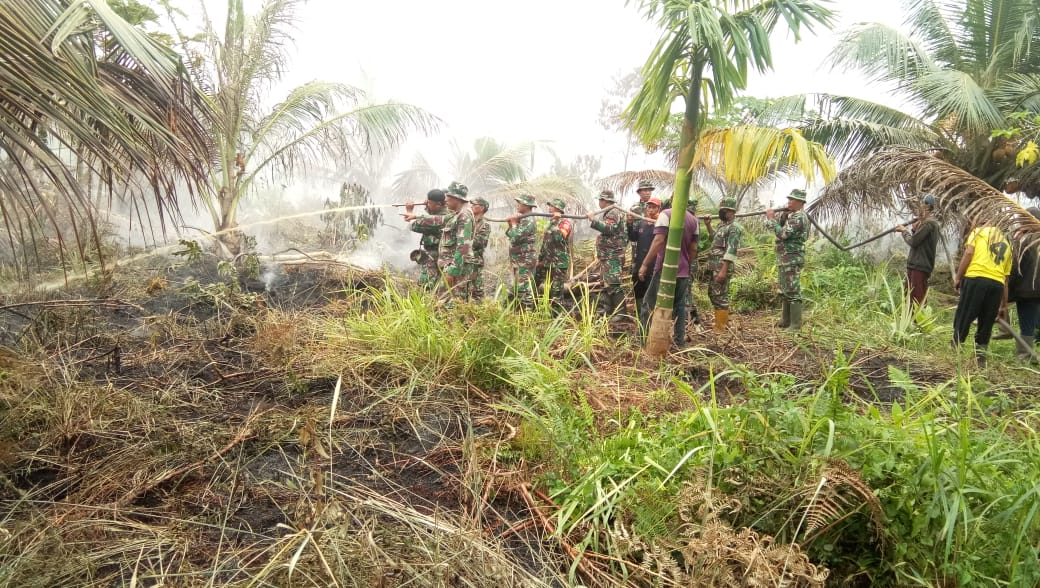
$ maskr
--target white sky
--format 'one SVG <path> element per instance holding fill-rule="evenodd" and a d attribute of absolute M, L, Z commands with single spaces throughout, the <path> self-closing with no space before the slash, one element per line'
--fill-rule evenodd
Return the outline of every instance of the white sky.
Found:
<path fill-rule="evenodd" d="M 285 88 L 314 79 L 341 81 L 373 89 L 377 97 L 413 103 L 444 119 L 441 137 L 425 144 L 445 146 L 448 138 L 457 138 L 464 145 L 483 135 L 505 141 L 550 140 L 565 158 L 582 153 L 604 156 L 603 174 L 619 171 L 624 139 L 604 131 L 597 121 L 600 104 L 617 73 L 642 66 L 659 36 L 656 28 L 622 0 L 528 0 L 520 3 L 501 0 L 399 0 L 395 2 L 352 0 L 311 0 L 300 10 L 294 57 L 284 81 Z M 815 91 L 847 93 L 878 99 L 883 95 L 864 87 L 858 78 L 817 69 L 836 41 L 837 33 L 824 31 L 818 36 L 805 35 L 800 45 L 793 45 L 787 32 L 774 35 L 775 72 L 752 78 L 747 94 L 758 96 L 776 96 Z M 897 0 L 839 0 L 831 5 L 840 14 L 836 32 L 861 21 L 881 21 L 898 27 L 903 17 Z M 211 13 L 220 13 L 224 0 L 206 0 Z M 630 167 L 637 170 L 643 162 L 636 161 Z"/>

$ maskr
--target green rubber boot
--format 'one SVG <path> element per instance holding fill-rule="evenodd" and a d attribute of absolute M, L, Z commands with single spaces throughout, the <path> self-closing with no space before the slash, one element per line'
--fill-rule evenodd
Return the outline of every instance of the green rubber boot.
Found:
<path fill-rule="evenodd" d="M 786 330 L 796 332 L 800 330 L 802 325 L 802 301 L 792 301 L 790 304 L 790 322 Z"/>
<path fill-rule="evenodd" d="M 778 327 L 783 328 L 789 327 L 791 320 L 791 302 L 785 298 L 782 303 L 782 317 L 779 323 L 778 322 Z"/>

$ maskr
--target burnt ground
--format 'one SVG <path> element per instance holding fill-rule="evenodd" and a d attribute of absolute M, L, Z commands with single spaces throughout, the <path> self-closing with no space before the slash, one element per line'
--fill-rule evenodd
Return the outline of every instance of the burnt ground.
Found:
<path fill-rule="evenodd" d="M 202 566 L 222 542 L 254 550 L 288 530 L 307 527 L 325 515 L 341 489 L 326 487 L 329 471 L 340 488 L 353 488 L 351 497 L 379 496 L 421 515 L 443 515 L 477 524 L 487 538 L 499 537 L 515 563 L 544 578 L 544 562 L 566 559 L 544 541 L 544 528 L 536 523 L 519 489 L 529 477 L 520 464 L 499 461 L 494 451 L 510 433 L 487 402 L 475 402 L 460 390 L 429 390 L 407 411 L 365 382 L 342 380 L 335 419 L 328 420 L 337 379 L 287 369 L 298 341 L 307 336 L 286 316 L 303 311 L 328 317 L 365 300 L 357 293 L 384 286 L 385 276 L 317 263 L 261 271 L 264 279 L 240 280 L 221 276 L 213 262 L 201 266 L 128 270 L 114 281 L 77 288 L 44 304 L 13 306 L 0 315 L 0 369 L 31 365 L 29 381 L 54 382 L 61 378 L 102 390 L 124 403 L 147 397 L 164 405 L 156 417 L 120 420 L 117 434 L 93 426 L 90 419 L 68 419 L 59 434 L 32 434 L 10 429 L 0 443 L 0 459 L 13 486 L 0 492 L 6 502 L 23 493 L 56 503 L 49 515 L 59 520 L 92 516 L 74 505 L 115 506 L 137 521 L 202 520 L 218 523 L 201 531 L 196 556 Z M 691 350 L 671 357 L 676 372 L 696 389 L 721 369 L 710 358 L 723 356 L 758 373 L 784 372 L 807 384 L 820 381 L 835 360 L 835 352 L 805 337 L 797 340 L 770 326 L 773 313 L 755 312 L 736 315 L 733 332 L 718 338 L 706 330 L 690 330 Z M 650 390 L 670 385 L 634 348 L 623 345 L 596 361 L 597 372 L 587 374 L 590 405 L 606 414 L 626 406 L 647 405 Z M 889 368 L 898 368 L 919 382 L 946 381 L 946 375 L 880 352 L 859 349 L 848 362 L 850 395 L 872 402 L 889 403 L 901 400 L 904 389 L 890 379 Z M 715 383 L 721 403 L 738 402 L 747 392 L 740 377 L 724 376 Z M 149 455 L 182 448 L 192 458 L 165 464 L 133 460 L 133 451 Z M 6 426 L 27 414 L 9 405 L 6 391 L 0 417 Z M 632 369 L 647 376 L 647 389 L 631 391 Z M 635 324 L 621 322 L 616 336 L 634 338 Z M 375 517 L 392 529 L 393 518 L 381 513 Z M 89 410 L 119 412 L 99 405 Z"/>
<path fill-rule="evenodd" d="M 264 280 L 234 280 L 218 274 L 215 265 L 135 270 L 101 287 L 84 286 L 40 304 L 13 306 L 0 316 L 0 369 L 24 370 L 26 387 L 36 384 L 92 387 L 112 402 L 104 407 L 92 396 L 90 411 L 119 413 L 136 399 L 149 399 L 162 406 L 151 416 L 106 419 L 120 432 L 110 433 L 89 421 L 107 420 L 94 414 L 62 424 L 61 432 L 8 430 L 0 441 L 0 459 L 11 485 L 0 493 L 6 504 L 23 494 L 54 503 L 50 516 L 59 520 L 90 518 L 95 507 L 115 508 L 139 523 L 156 524 L 169 519 L 218 522 L 201 530 L 193 562 L 202 567 L 221 545 L 256 550 L 291 529 L 305 528 L 326 515 L 346 487 L 357 496 L 378 497 L 417 514 L 472 522 L 490 538 L 497 537 L 515 564 L 545 578 L 544 561 L 560 560 L 556 549 L 544 543 L 542 528 L 524 524 L 532 516 L 517 490 L 522 477 L 515 466 L 483 457 L 482 446 L 500 446 L 504 435 L 491 408 L 471 403 L 464 390 L 431 390 L 411 402 L 386 402 L 385 391 L 343 379 L 334 420 L 328 423 L 337 379 L 288 370 L 296 345 L 306 337 L 290 319 L 295 312 L 334 316 L 344 308 L 366 303 L 359 293 L 384 286 L 384 275 L 315 263 L 268 271 Z M 34 409 L 11 405 L 13 396 L 0 387 L 0 422 L 43 420 L 55 415 L 26 415 Z M 386 531 L 401 523 L 391 515 L 367 512 Z M 172 463 L 144 458 L 175 450 L 183 455 Z M 235 581 L 233 565 L 222 580 Z"/>

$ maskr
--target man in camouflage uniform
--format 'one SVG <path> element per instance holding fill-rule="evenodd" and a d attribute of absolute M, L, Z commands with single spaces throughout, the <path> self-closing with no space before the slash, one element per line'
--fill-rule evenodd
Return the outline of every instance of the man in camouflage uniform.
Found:
<path fill-rule="evenodd" d="M 488 201 L 482 197 L 470 198 L 470 206 L 474 219 L 474 235 L 471 255 L 467 262 L 469 269 L 468 283 L 469 287 L 468 296 L 471 300 L 478 301 L 484 299 L 484 283 L 483 274 L 485 262 L 484 255 L 490 236 L 490 224 L 484 217 L 489 207 Z"/>
<path fill-rule="evenodd" d="M 628 238 L 624 213 L 615 207 L 598 217 L 596 212 L 588 214 L 592 229 L 600 233 L 596 241 L 596 253 L 603 290 L 599 302 L 600 311 L 609 317 L 624 307 L 624 294 L 622 288 L 622 268 Z M 599 196 L 599 208 L 602 210 L 615 205 L 616 201 L 613 191 L 604 189 Z"/>
<path fill-rule="evenodd" d="M 653 222 L 644 220 L 637 217 L 649 217 L 656 218 L 661 209 L 661 203 L 659 199 L 654 199 L 655 203 L 651 205 L 650 201 L 655 187 L 648 181 L 644 180 L 639 182 L 637 192 L 640 201 L 629 209 L 630 214 L 627 219 L 627 228 L 628 238 L 632 243 L 631 269 L 634 299 L 637 320 L 643 323 L 642 312 L 644 297 L 649 286 L 649 280 L 640 280 L 638 274 L 653 239 Z"/>
<path fill-rule="evenodd" d="M 451 214 L 445 218 L 439 245 L 438 264 L 443 276 L 443 283 L 447 290 L 449 296 L 465 299 L 468 294 L 466 258 L 471 258 L 474 238 L 474 223 L 473 212 L 467 205 L 468 188 L 464 185 L 453 181 L 446 191 L 446 205 Z"/>
<path fill-rule="evenodd" d="M 573 228 L 571 221 L 562 217 L 566 205 L 562 198 L 554 198 L 547 203 L 548 210 L 553 215 L 548 226 L 543 233 L 542 242 L 536 266 L 536 273 L 539 289 L 548 279 L 549 287 L 549 295 L 552 302 L 559 307 L 563 304 L 563 288 L 567 279 L 571 261 L 569 248 L 571 235 Z"/>
<path fill-rule="evenodd" d="M 800 283 L 800 275 L 805 264 L 805 246 L 810 227 L 810 221 L 803 209 L 806 201 L 806 192 L 797 189 L 792 191 L 788 197 L 788 211 L 776 219 L 776 211 L 772 209 L 766 210 L 767 226 L 776 236 L 776 252 L 778 267 L 779 287 L 783 300 L 782 317 L 779 326 L 791 331 L 800 330 L 802 322 L 802 303 Z"/>
<path fill-rule="evenodd" d="M 515 198 L 517 205 L 517 214 L 510 217 L 506 235 L 509 240 L 509 257 L 513 272 L 513 296 L 523 308 L 534 308 L 534 278 L 537 259 L 536 254 L 537 230 L 535 220 L 531 217 L 520 218 L 521 215 L 532 212 L 536 205 L 534 197 L 525 193 Z"/>
<path fill-rule="evenodd" d="M 709 298 L 715 310 L 714 333 L 719 334 L 725 332 L 729 316 L 729 289 L 732 267 L 737 263 L 737 253 L 741 242 L 742 230 L 735 222 L 736 202 L 735 198 L 722 198 L 719 208 L 719 219 L 723 222 L 715 232 L 712 228 L 710 217 L 706 217 L 706 228 L 712 236 L 712 243 L 708 260 L 708 268 L 712 277 L 709 287 Z"/>
<path fill-rule="evenodd" d="M 445 191 L 437 189 L 429 190 L 425 204 L 426 214 L 420 215 L 414 214 L 414 204 L 410 203 L 406 204 L 406 211 L 403 215 L 406 221 L 411 222 L 410 230 L 421 234 L 420 249 L 414 250 L 411 254 L 411 259 L 419 265 L 420 271 L 418 285 L 427 289 L 434 289 L 440 283 L 440 272 L 438 266 L 438 258 L 439 244 L 446 211 L 445 204 Z"/>

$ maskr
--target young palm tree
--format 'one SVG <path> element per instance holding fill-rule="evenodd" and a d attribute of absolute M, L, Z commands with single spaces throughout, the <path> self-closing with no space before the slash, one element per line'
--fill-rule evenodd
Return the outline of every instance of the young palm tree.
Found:
<path fill-rule="evenodd" d="M 298 171 L 319 166 L 322 162 L 347 160 L 367 151 L 386 152 L 400 144 L 411 131 L 428 131 L 437 124 L 435 119 L 417 107 L 396 103 L 368 104 L 362 90 L 343 84 L 320 81 L 308 82 L 290 91 L 283 101 L 272 108 L 265 108 L 266 88 L 280 78 L 286 66 L 288 43 L 295 10 L 303 0 L 267 0 L 255 16 L 246 16 L 242 0 L 228 0 L 225 28 L 220 34 L 206 15 L 201 49 L 194 42 L 184 41 L 193 55 L 193 73 L 218 115 L 212 133 L 218 156 L 210 176 L 210 189 L 204 199 L 218 235 L 232 253 L 240 248 L 236 220 L 240 202 L 264 179 L 283 181 Z"/>
<path fill-rule="evenodd" d="M 673 201 L 673 209 L 659 296 L 646 348 L 652 356 L 667 353 L 683 222 L 689 196 L 692 169 L 702 126 L 701 95 L 721 107 L 730 104 L 738 91 L 746 86 L 747 73 L 750 67 L 762 72 L 772 67 L 769 36 L 781 19 L 797 36 L 803 27 L 811 31 L 815 24 L 830 25 L 834 15 L 820 2 L 808 0 L 638 0 L 639 9 L 662 29 L 663 35 L 644 66 L 642 73 L 644 83 L 625 113 L 636 134 L 647 144 L 656 143 L 666 132 L 671 103 L 681 96 L 685 105 Z"/>
<path fill-rule="evenodd" d="M 45 229 L 53 234 L 63 259 L 68 238 L 73 238 L 82 256 L 84 247 L 100 248 L 93 205 L 72 168 L 73 163 L 103 183 L 111 193 L 126 193 L 135 203 L 150 192 L 162 221 L 178 211 L 174 185 L 186 179 L 189 189 L 202 183 L 212 149 L 205 128 L 209 113 L 176 54 L 121 19 L 104 0 L 34 0 L 33 2 L 0 2 L 0 125 L 0 215 L 6 232 L 5 243 L 16 255 L 21 250 L 25 265 Z"/>
<path fill-rule="evenodd" d="M 1040 196 L 1040 166 L 1017 156 L 1033 137 L 999 131 L 1020 126 L 1015 117 L 1040 115 L 1040 5 L 1034 0 L 974 0 L 970 2 L 946 2 L 934 0 L 910 0 L 906 2 L 908 34 L 881 24 L 861 24 L 847 32 L 829 60 L 834 68 L 861 71 L 872 83 L 891 88 L 895 107 L 846 96 L 823 95 L 791 97 L 778 110 L 780 117 L 798 119 L 807 104 L 814 104 L 820 115 L 805 121 L 807 137 L 824 143 L 830 152 L 846 160 L 855 160 L 888 145 L 901 145 L 931 152 L 1000 190 L 1023 191 L 1034 197 Z"/>

